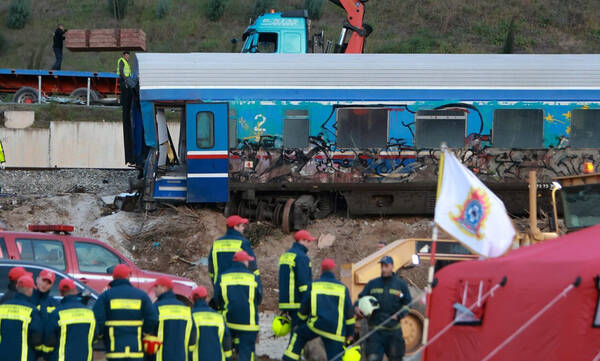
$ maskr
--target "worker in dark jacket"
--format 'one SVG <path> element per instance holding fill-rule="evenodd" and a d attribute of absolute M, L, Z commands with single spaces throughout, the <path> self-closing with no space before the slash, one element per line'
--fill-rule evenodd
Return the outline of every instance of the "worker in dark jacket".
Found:
<path fill-rule="evenodd" d="M 193 290 L 192 296 L 194 300 L 194 304 L 192 314 L 196 331 L 196 337 L 195 344 L 190 361 L 230 361 L 232 355 L 231 348 L 231 335 L 229 329 L 223 316 L 210 308 L 206 302 L 207 292 L 206 287 L 200 286 Z"/>
<path fill-rule="evenodd" d="M 31 302 L 40 312 L 40 314 L 43 324 L 46 324 L 49 316 L 60 303 L 49 294 L 55 280 L 55 273 L 49 270 L 43 269 L 36 278 L 36 283 L 37 289 L 34 290 L 31 298 Z M 36 347 L 36 355 L 38 358 L 42 357 L 47 360 L 50 354 L 53 350 L 52 348 L 48 348 L 45 344 L 43 344 Z"/>
<path fill-rule="evenodd" d="M 195 330 L 193 326 L 191 309 L 178 300 L 173 292 L 173 283 L 169 278 L 163 277 L 159 277 L 154 284 L 154 291 L 157 297 L 155 304 L 159 320 L 157 336 L 162 345 L 153 357 L 147 357 L 148 360 L 165 361 L 187 361 L 190 347 L 195 339 Z"/>
<path fill-rule="evenodd" d="M 89 309 L 82 303 L 77 295 L 78 291 L 74 281 L 70 279 L 62 279 L 59 284 L 59 288 L 62 298 L 61 302 L 50 315 L 45 326 L 45 337 L 44 346 L 53 350 L 49 355 L 47 360 L 52 361 L 86 361 L 91 360 L 93 353 L 92 343 L 97 333 L 96 323 L 93 311 Z"/>
<path fill-rule="evenodd" d="M 8 276 L 9 282 L 7 288 L 7 290 L 0 299 L 0 305 L 12 299 L 17 293 L 16 289 L 16 285 L 19 278 L 28 272 L 22 267 L 14 267 L 10 269 Z"/>
<path fill-rule="evenodd" d="M 17 282 L 16 287 L 17 292 L 13 299 L 9 300 L 0 306 L 0 357 L 2 360 L 19 361 L 35 361 L 35 355 L 34 348 L 43 343 L 43 326 L 39 312 L 29 301 L 35 287 L 33 278 L 27 274 L 20 277 Z"/>
<path fill-rule="evenodd" d="M 376 299 L 379 307 L 375 309 L 369 317 L 368 324 L 370 330 L 381 324 L 382 328 L 373 333 L 366 341 L 366 352 L 368 361 L 381 361 L 385 352 L 389 361 L 402 361 L 405 351 L 405 344 L 402 332 L 400 320 L 407 314 L 407 310 L 400 312 L 404 306 L 410 304 L 411 300 L 411 296 L 407 284 L 394 274 L 394 265 L 393 258 L 389 256 L 385 256 L 380 260 L 381 268 L 381 277 L 376 278 L 368 282 L 365 287 L 359 295 L 359 300 L 365 296 L 371 296 Z M 363 316 L 357 302 L 355 306 L 355 311 L 359 316 Z M 395 314 L 393 318 L 384 324 L 381 323 Z"/>
<path fill-rule="evenodd" d="M 292 331 L 300 323 L 297 314 L 300 308 L 301 302 L 304 296 L 309 290 L 312 279 L 311 262 L 307 254 L 308 248 L 316 239 L 309 234 L 306 230 L 300 230 L 294 234 L 295 242 L 291 248 L 280 257 L 279 262 L 279 309 L 288 314 L 292 322 Z"/>
<path fill-rule="evenodd" d="M 103 337 L 106 349 L 106 357 L 112 361 L 119 360 L 125 361 L 142 360 L 144 356 L 142 346 L 142 334 L 156 335 L 158 316 L 154 306 L 146 293 L 132 286 L 129 280 L 130 270 L 125 264 L 118 264 L 113 271 L 113 281 L 109 283 L 110 288 L 100 295 L 93 308 L 99 332 Z"/>
<path fill-rule="evenodd" d="M 65 35 L 66 31 L 63 25 L 59 24 L 54 34 L 53 41 L 53 49 L 55 56 L 55 62 L 51 69 L 54 70 L 61 70 L 62 59 L 63 51 L 63 43 L 65 39 Z"/>
<path fill-rule="evenodd" d="M 232 264 L 232 258 L 235 253 L 242 250 L 247 252 L 253 259 L 249 264 L 248 269 L 260 278 L 260 273 L 255 258 L 256 258 L 250 242 L 243 234 L 245 227 L 249 219 L 234 215 L 227 218 L 227 230 L 224 236 L 214 241 L 209 254 L 209 273 L 214 286 L 215 286 L 220 274 L 228 270 Z"/>
<path fill-rule="evenodd" d="M 125 144 L 125 159 L 126 163 L 134 163 L 135 161 L 133 154 L 134 151 L 132 146 L 127 146 L 127 144 L 131 144 L 131 139 L 133 139 L 133 128 L 131 116 L 131 110 L 133 98 L 135 91 L 135 82 L 132 77 L 132 69 L 129 61 L 130 57 L 130 53 L 125 50 L 117 62 L 117 74 L 119 78 L 120 102 L 122 109 L 123 128 Z"/>
<path fill-rule="evenodd" d="M 283 356 L 283 361 L 296 361 L 300 359 L 301 352 L 308 341 L 320 336 L 324 344 L 328 360 L 343 352 L 345 343 L 350 343 L 354 330 L 355 322 L 352 304 L 347 287 L 337 280 L 333 272 L 336 266 L 334 259 L 325 258 L 321 265 L 321 278 L 312 282 L 310 291 L 303 299 L 298 316 L 301 320 L 307 322 L 302 324 L 294 331 L 289 344 Z"/>
<path fill-rule="evenodd" d="M 256 339 L 259 329 L 258 305 L 262 302 L 263 290 L 259 276 L 251 272 L 248 268 L 251 262 L 256 260 L 245 251 L 238 251 L 233 256 L 233 263 L 231 267 L 219 276 L 220 278 L 217 282 L 218 286 L 215 291 L 216 308 L 223 311 L 233 339 L 233 345 L 237 352 L 239 361 L 254 361 L 254 356 Z"/>

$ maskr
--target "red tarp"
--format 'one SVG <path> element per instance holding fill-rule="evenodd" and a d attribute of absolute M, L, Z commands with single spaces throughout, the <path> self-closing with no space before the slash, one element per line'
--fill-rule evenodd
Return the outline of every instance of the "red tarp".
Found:
<path fill-rule="evenodd" d="M 491 360 L 542 360 L 546 361 L 591 360 L 600 352 L 600 328 L 593 327 L 599 296 L 596 277 L 600 274 L 600 225 L 548 241 L 509 252 L 506 256 L 480 261 L 465 261 L 448 266 L 435 275 L 438 281 L 432 293 L 429 340 L 456 317 L 454 303 L 463 303 L 468 307 L 506 275 L 507 281 L 506 286 L 500 288 L 479 307 L 474 308 L 474 315 L 483 317 L 480 325 L 455 325 L 445 334 L 425 350 L 424 361 L 481 360 L 575 280 L 577 276 L 581 276 L 581 284 L 557 303 L 497 354 Z"/>

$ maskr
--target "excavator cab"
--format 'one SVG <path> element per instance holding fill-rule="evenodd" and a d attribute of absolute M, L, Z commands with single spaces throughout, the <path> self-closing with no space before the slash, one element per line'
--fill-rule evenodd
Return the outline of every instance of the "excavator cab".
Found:
<path fill-rule="evenodd" d="M 568 233 L 570 232 L 595 225 L 600 224 L 600 173 L 593 173 L 580 175 L 555 178 L 560 185 L 561 197 L 565 224 Z"/>

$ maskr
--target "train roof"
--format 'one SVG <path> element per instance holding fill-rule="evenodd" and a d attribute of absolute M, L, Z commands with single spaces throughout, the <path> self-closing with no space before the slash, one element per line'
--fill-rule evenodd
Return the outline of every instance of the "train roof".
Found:
<path fill-rule="evenodd" d="M 249 88 L 284 89 L 306 88 L 405 89 L 600 89 L 600 54 L 562 55 L 536 55 L 514 54 L 506 55 L 484 54 L 282 54 L 197 53 L 137 53 L 141 89 Z"/>

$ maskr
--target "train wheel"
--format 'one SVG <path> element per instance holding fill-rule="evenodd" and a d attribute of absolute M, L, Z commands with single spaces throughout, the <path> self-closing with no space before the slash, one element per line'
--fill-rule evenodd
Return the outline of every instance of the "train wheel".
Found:
<path fill-rule="evenodd" d="M 85 104 L 87 101 L 87 88 L 76 88 L 70 95 L 70 97 L 74 98 L 78 100 L 79 100 Z M 90 104 L 94 103 L 98 101 L 100 97 L 98 93 L 94 90 L 90 89 Z"/>
<path fill-rule="evenodd" d="M 292 207 L 295 201 L 295 199 L 293 198 L 289 198 L 286 202 L 284 208 L 283 207 L 282 220 L 282 229 L 284 233 L 290 233 L 291 229 L 291 215 Z"/>
<path fill-rule="evenodd" d="M 38 92 L 36 89 L 29 87 L 20 87 L 15 93 L 13 97 L 13 102 L 18 103 L 24 104 L 28 104 L 37 103 L 38 101 Z"/>

